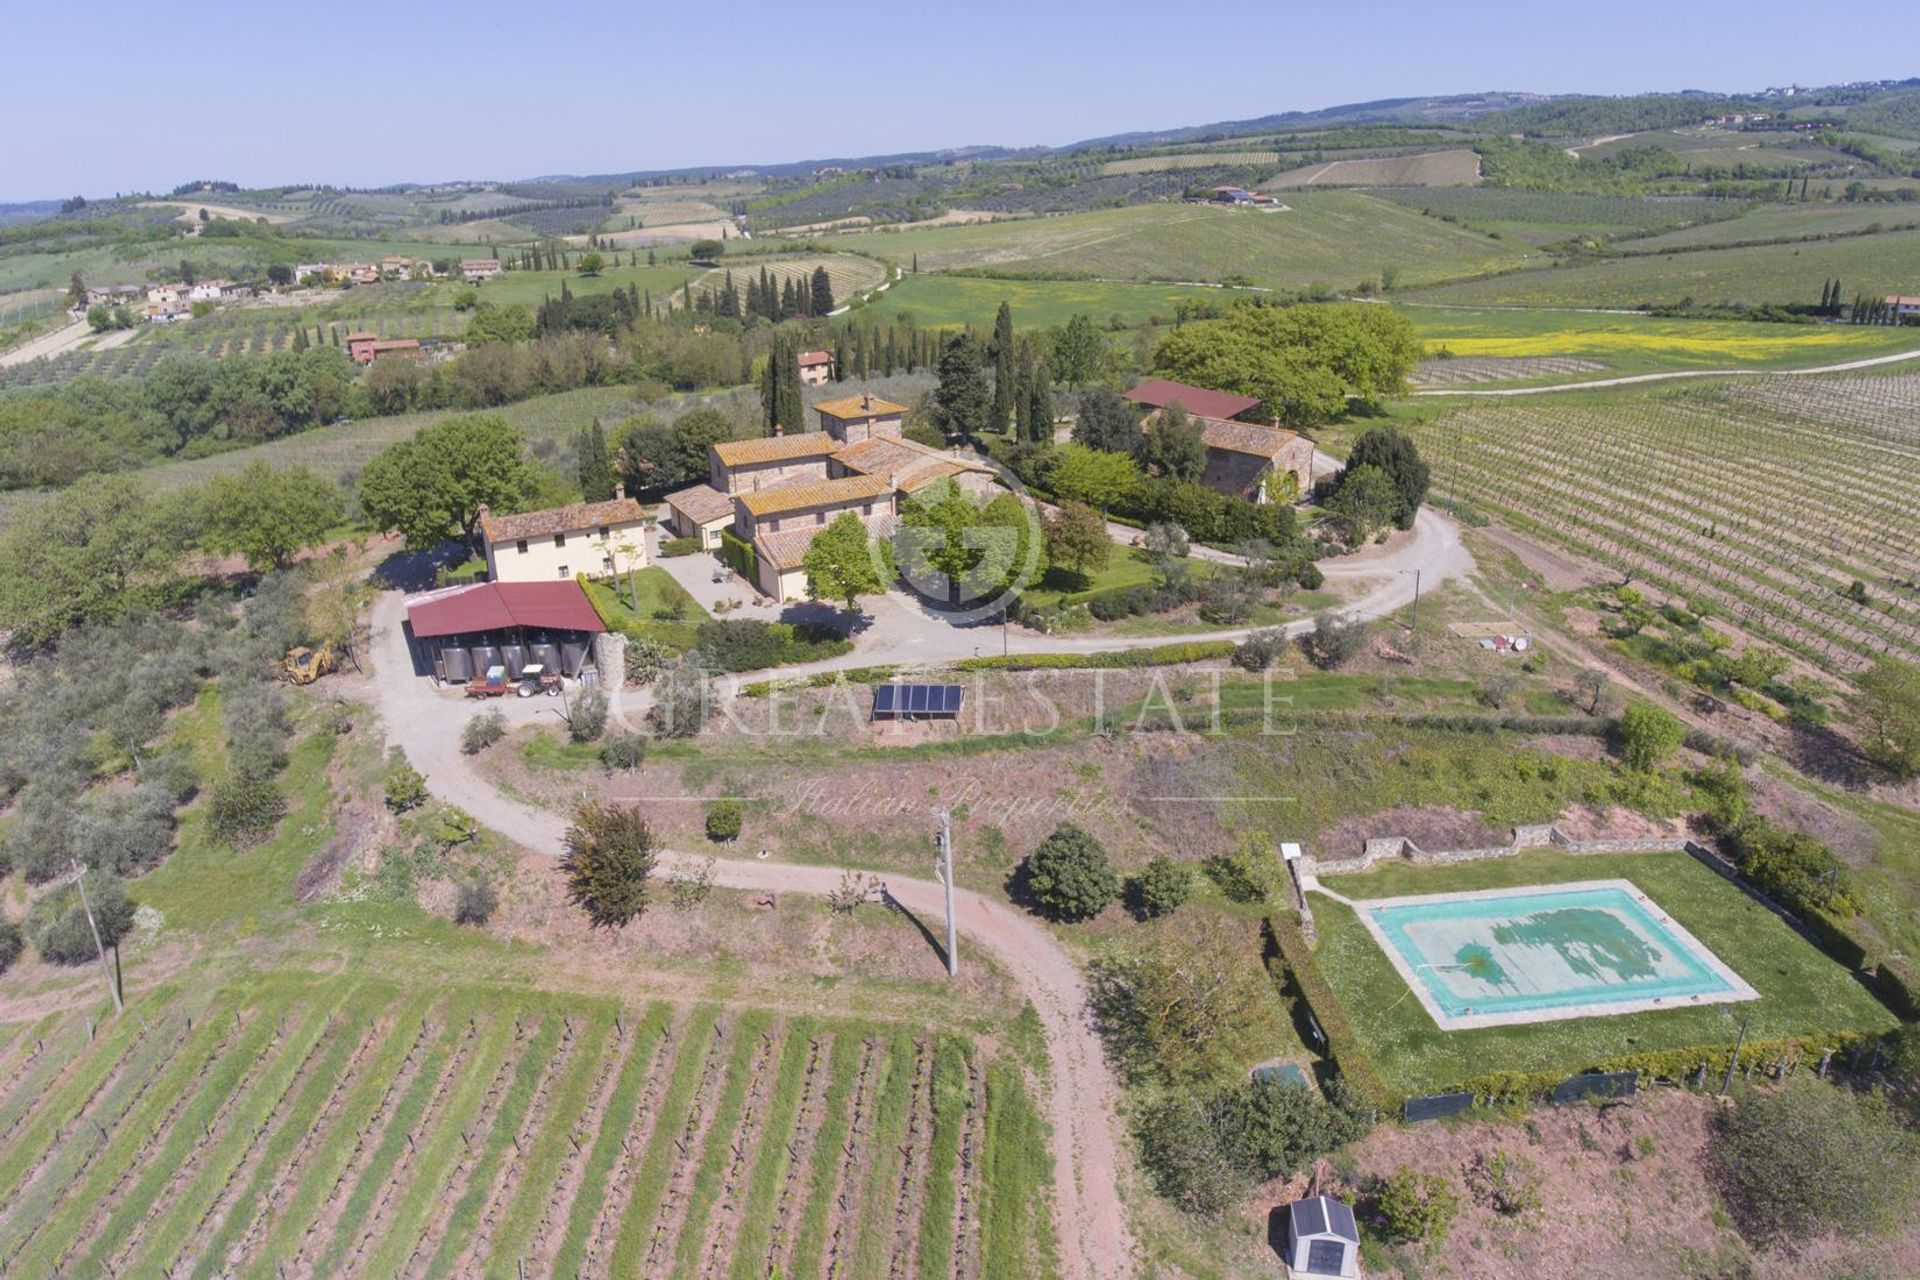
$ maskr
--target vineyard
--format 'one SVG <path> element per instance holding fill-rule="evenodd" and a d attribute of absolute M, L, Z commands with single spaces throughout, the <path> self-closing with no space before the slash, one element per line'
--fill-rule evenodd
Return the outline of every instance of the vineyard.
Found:
<path fill-rule="evenodd" d="M 770 1276 L 922 1278 L 1044 1274 L 1048 1262 L 1044 1140 L 1020 1069 L 944 1032 L 713 1007 L 643 1006 L 486 987 L 418 994 L 371 982 L 279 974 L 232 991 L 156 994 L 99 1029 L 76 1013 L 0 1029 L 0 1265 L 4 1274 L 205 1277 L 620 1275 L 757 1280 Z"/>
<path fill-rule="evenodd" d="M 1278 153 L 1271 150 L 1247 151 L 1209 151 L 1142 157 L 1107 162 L 1101 166 L 1101 174 L 1108 176 L 1203 168 L 1248 167 L 1276 164 L 1279 159 Z"/>
<path fill-rule="evenodd" d="M 1842 380 L 1780 378 L 1608 403 L 1473 405 L 1411 428 L 1433 463 L 1436 495 L 1669 593 L 1836 674 L 1857 671 L 1881 653 L 1920 658 L 1920 375 Z"/>
<path fill-rule="evenodd" d="M 1734 218 L 1748 207 L 1744 202 L 1693 197 L 1631 197 L 1531 191 L 1500 187 L 1402 188 L 1382 187 L 1373 193 L 1442 218 L 1448 218 L 1536 243 L 1549 243 L 1580 234 L 1638 233 Z"/>

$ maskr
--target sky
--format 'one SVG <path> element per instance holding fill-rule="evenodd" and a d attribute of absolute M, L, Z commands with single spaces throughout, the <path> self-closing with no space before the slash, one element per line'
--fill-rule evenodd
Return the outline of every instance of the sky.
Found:
<path fill-rule="evenodd" d="M 708 4 L 580 0 L 551 8 L 518 0 L 408 3 L 331 0 L 323 4 L 70 0 L 17 6 L 0 45 L 0 202 L 169 188 L 192 179 L 363 186 L 850 157 L 974 144 L 1034 145 L 1377 99 L 1498 89 L 1611 94 L 1689 88 L 1725 91 L 1919 75 L 1912 0 L 1852 0 L 1841 23 L 1786 0 L 1613 0 L 1609 3 L 1363 0 L 1221 0 L 1151 5 L 1127 0 L 991 0 L 935 5 L 910 0 Z"/>

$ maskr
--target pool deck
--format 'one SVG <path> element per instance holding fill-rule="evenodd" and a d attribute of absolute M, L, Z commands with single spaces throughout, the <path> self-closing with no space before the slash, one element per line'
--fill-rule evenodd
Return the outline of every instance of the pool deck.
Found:
<path fill-rule="evenodd" d="M 1349 899 L 1316 882 L 1302 889 L 1323 894 L 1351 908 L 1416 998 L 1439 1028 L 1447 1032 L 1716 1005 L 1758 999 L 1757 991 L 1632 882 L 1621 878 L 1359 900 Z M 1671 938 L 1731 989 L 1726 991 L 1675 997 L 1638 997 L 1616 1000 L 1595 999 L 1560 1007 L 1483 1013 L 1451 1014 L 1441 1007 L 1429 986 L 1375 918 L 1371 909 L 1415 904 L 1428 905 L 1453 901 L 1481 903 L 1500 899 L 1602 889 L 1619 891 L 1634 900 Z"/>

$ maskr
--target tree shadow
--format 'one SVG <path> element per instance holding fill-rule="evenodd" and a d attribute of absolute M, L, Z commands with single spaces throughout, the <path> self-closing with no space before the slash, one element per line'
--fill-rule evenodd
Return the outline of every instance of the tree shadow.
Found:
<path fill-rule="evenodd" d="M 374 571 L 374 579 L 387 588 L 410 593 L 431 589 L 437 585 L 439 571 L 444 568 L 452 568 L 464 563 L 468 557 L 468 550 L 464 545 L 448 542 L 426 551 L 403 549 L 394 552 L 381 561 Z"/>
<path fill-rule="evenodd" d="M 1794 726 L 1786 754 L 1791 764 L 1802 773 L 1819 781 L 1851 791 L 1865 791 L 1875 781 L 1876 773 L 1872 765 L 1859 752 L 1855 745 L 1822 724 Z"/>

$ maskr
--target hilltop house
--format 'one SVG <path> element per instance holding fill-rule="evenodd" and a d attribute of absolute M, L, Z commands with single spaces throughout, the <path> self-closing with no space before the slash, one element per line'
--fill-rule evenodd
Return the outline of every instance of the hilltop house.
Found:
<path fill-rule="evenodd" d="M 830 380 L 834 373 L 834 356 L 823 349 L 798 353 L 797 362 L 801 384 L 807 387 L 818 387 Z"/>
<path fill-rule="evenodd" d="M 1885 300 L 1892 322 L 1898 324 L 1914 321 L 1920 321 L 1920 296 L 1888 295 Z"/>
<path fill-rule="evenodd" d="M 1259 399 L 1205 389 L 1157 378 L 1140 384 L 1127 393 L 1128 399 L 1152 410 L 1143 421 L 1142 430 L 1150 430 L 1170 407 L 1179 406 L 1200 429 L 1207 456 L 1200 483 L 1217 492 L 1259 503 L 1280 500 L 1294 501 L 1310 492 L 1313 478 L 1314 444 L 1309 438 L 1284 427 L 1245 422 L 1238 419 L 1259 406 Z"/>
<path fill-rule="evenodd" d="M 499 261 L 492 258 L 486 259 L 463 259 L 460 263 L 460 271 L 463 279 L 468 282 L 475 283 L 490 279 L 501 274 L 503 267 Z"/>
<path fill-rule="evenodd" d="M 727 537 L 751 549 L 756 587 L 779 603 L 805 597 L 803 558 L 814 536 L 845 512 L 855 513 L 870 530 L 881 535 L 891 528 L 903 499 L 945 478 L 978 495 L 992 486 L 993 474 L 984 464 L 903 438 L 904 407 L 863 394 L 816 405 L 824 430 L 718 443 L 709 448 L 709 482 L 668 495 L 669 529 L 679 537 L 698 537 L 703 548 L 718 548 Z"/>
<path fill-rule="evenodd" d="M 480 523 L 490 580 L 500 583 L 539 582 L 571 579 L 582 573 L 590 577 L 609 577 L 647 566 L 644 510 L 638 502 L 626 497 L 622 486 L 612 500 L 503 516 L 483 512 Z"/>

